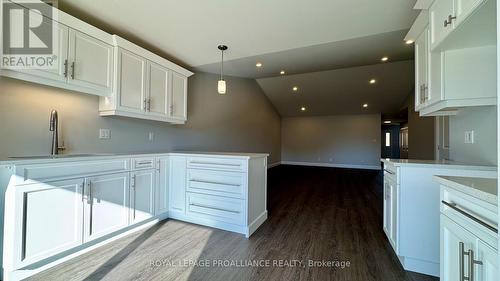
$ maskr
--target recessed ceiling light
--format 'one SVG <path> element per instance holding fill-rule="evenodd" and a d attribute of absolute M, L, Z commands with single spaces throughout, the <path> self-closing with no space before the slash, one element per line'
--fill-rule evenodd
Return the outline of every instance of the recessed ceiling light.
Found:
<path fill-rule="evenodd" d="M 297 92 L 299 88 L 296 86 L 295 86 L 291 89 L 295 92 Z"/>
<path fill-rule="evenodd" d="M 374 79 L 372 79 L 368 82 L 371 84 L 375 84 L 376 82 L 376 80 Z"/>
<path fill-rule="evenodd" d="M 410 45 L 414 43 L 414 41 L 412 40 L 407 40 L 404 42 L 408 45 Z"/>
<path fill-rule="evenodd" d="M 382 57 L 381 60 L 381 61 L 386 62 L 384 61 L 388 61 L 389 58 L 385 56 L 386 57 Z"/>
<path fill-rule="evenodd" d="M 368 104 L 366 103 L 362 105 L 364 106 L 362 107 L 367 108 L 368 106 Z"/>
<path fill-rule="evenodd" d="M 260 62 L 257 62 L 256 64 L 257 65 L 255 66 L 259 68 L 263 66 L 264 65 Z"/>
<path fill-rule="evenodd" d="M 301 111 L 306 111 L 306 107 L 301 107 Z"/>
<path fill-rule="evenodd" d="M 389 120 L 383 122 L 386 124 L 390 124 L 392 122 Z"/>
<path fill-rule="evenodd" d="M 281 75 L 284 75 L 285 73 L 284 69 L 283 71 L 282 69 L 280 72 Z"/>

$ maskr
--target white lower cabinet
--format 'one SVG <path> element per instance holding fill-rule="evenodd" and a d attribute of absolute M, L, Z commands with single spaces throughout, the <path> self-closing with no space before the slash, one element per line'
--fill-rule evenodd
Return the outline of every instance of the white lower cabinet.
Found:
<path fill-rule="evenodd" d="M 491 210 L 496 209 L 496 205 L 485 203 L 478 199 L 465 195 L 461 192 L 454 189 L 443 186 L 441 188 L 441 198 L 442 202 L 440 220 L 440 277 L 442 281 L 470 280 L 471 281 L 497 281 L 500 277 L 498 267 L 497 233 L 491 230 L 489 225 L 497 225 L 490 219 L 496 216 L 496 212 Z"/>
<path fill-rule="evenodd" d="M 398 185 L 395 179 L 386 170 L 384 178 L 384 208 L 383 228 L 390 243 L 396 253 L 398 253 L 398 192 Z"/>
<path fill-rule="evenodd" d="M 151 170 L 136 171 L 131 173 L 130 198 L 130 220 L 131 224 L 143 221 L 154 216 L 154 197 L 156 177 L 156 170 L 150 169 Z"/>
<path fill-rule="evenodd" d="M 170 158 L 167 156 L 163 157 L 159 157 L 157 160 L 157 179 L 155 191 L 155 215 L 161 215 L 169 212 L 169 180 Z"/>
<path fill-rule="evenodd" d="M 16 207 L 19 213 L 19 217 L 15 221 L 16 227 L 19 231 L 17 234 L 20 239 L 16 241 L 15 263 L 20 266 L 33 263 L 77 246 L 82 243 L 83 211 L 82 193 L 84 178 L 33 184 L 19 187 L 16 193 L 16 201 L 20 203 Z"/>
<path fill-rule="evenodd" d="M 129 177 L 129 173 L 121 173 L 109 175 L 99 176 L 86 179 L 85 194 L 86 200 L 84 208 L 85 212 L 84 217 L 84 242 L 98 238 L 118 230 L 128 225 Z"/>
<path fill-rule="evenodd" d="M 170 172 L 169 205 L 169 215 L 176 214 L 183 215 L 185 214 L 186 196 L 186 183 L 187 161 L 186 157 L 182 156 L 170 156 Z"/>

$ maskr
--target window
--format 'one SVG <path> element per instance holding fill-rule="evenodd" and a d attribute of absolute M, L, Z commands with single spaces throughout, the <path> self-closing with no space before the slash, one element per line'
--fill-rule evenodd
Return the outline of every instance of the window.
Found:
<path fill-rule="evenodd" d="M 385 145 L 386 147 L 390 147 L 391 145 L 391 134 L 390 132 L 386 132 L 385 135 Z"/>

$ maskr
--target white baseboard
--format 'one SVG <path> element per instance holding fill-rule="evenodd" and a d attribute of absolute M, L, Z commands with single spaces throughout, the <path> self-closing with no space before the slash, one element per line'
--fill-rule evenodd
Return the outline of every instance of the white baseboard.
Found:
<path fill-rule="evenodd" d="M 250 224 L 247 230 L 246 237 L 248 238 L 266 221 L 268 217 L 268 213 L 267 210 L 260 215 L 252 222 Z"/>
<path fill-rule="evenodd" d="M 281 164 L 281 162 L 279 161 L 277 162 L 273 162 L 275 163 L 268 164 L 267 168 L 269 169 L 277 166 Z"/>
<path fill-rule="evenodd" d="M 380 165 L 368 165 L 348 164 L 326 163 L 312 162 L 308 162 L 286 161 L 281 161 L 280 164 L 285 165 L 295 165 L 304 166 L 325 167 L 341 168 L 358 169 L 378 170 L 382 170 Z"/>

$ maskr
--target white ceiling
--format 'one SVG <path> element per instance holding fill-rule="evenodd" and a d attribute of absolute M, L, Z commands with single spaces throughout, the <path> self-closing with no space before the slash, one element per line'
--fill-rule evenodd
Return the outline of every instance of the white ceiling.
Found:
<path fill-rule="evenodd" d="M 409 28 L 418 13 L 412 9 L 416 0 L 271 0 L 210 0 L 184 0 L 180 1 L 168 0 L 151 0 L 147 1 L 127 0 L 59 0 L 59 7 L 63 10 L 81 17 L 93 19 L 111 27 L 120 35 L 128 35 L 163 51 L 170 56 L 192 67 L 218 62 L 221 57 L 216 45 L 223 43 L 229 46 L 226 58 L 231 60 L 278 52 L 401 30 Z"/>
<path fill-rule="evenodd" d="M 392 113 L 399 112 L 408 95 L 414 86 L 414 61 L 402 61 L 396 62 L 318 72 L 276 77 L 256 79 L 282 117 L 352 114 L 375 113 Z M 292 90 L 292 86 L 298 86 L 299 90 L 296 94 Z M 377 79 L 375 84 L 368 83 L 371 78 Z M 301 106 L 308 108 L 305 112 L 300 111 Z M 369 104 L 368 108 L 361 107 L 365 103 Z"/>
<path fill-rule="evenodd" d="M 411 90 L 413 78 L 413 64 L 409 60 L 413 59 L 413 47 L 404 44 L 403 38 L 419 12 L 413 9 L 416 0 L 203 0 L 151 0 L 147 1 L 129 0 L 59 0 L 59 8 L 107 31 L 121 36 L 192 70 L 219 73 L 220 51 L 216 48 L 221 43 L 230 46 L 225 55 L 225 74 L 257 79 L 265 93 L 283 116 L 370 113 L 388 113 L 397 111 L 402 102 Z M 374 87 L 368 87 L 367 81 L 371 76 L 381 79 Z M 297 83 L 301 88 L 299 95 L 292 95 L 289 88 Z M 390 63 L 379 64 L 381 56 L 390 56 Z M 297 110 L 302 104 L 309 108 L 305 113 Z M 265 65 L 258 70 L 254 64 L 259 61 Z M 368 109 L 359 108 L 365 101 L 370 104 Z M 281 68 L 288 73 L 284 76 L 277 76 Z"/>

